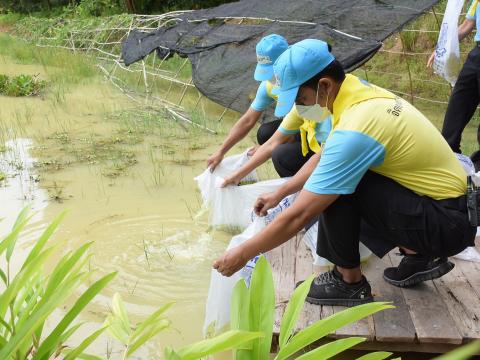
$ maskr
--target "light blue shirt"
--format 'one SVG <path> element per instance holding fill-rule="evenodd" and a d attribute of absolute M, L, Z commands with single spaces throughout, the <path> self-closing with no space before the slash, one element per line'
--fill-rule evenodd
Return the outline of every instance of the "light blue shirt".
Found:
<path fill-rule="evenodd" d="M 262 81 L 260 85 L 257 90 L 256 96 L 252 103 L 250 107 L 255 110 L 258 111 L 263 111 L 266 109 L 275 102 L 275 99 L 272 94 L 269 94 L 267 86 L 267 81 Z"/>
<path fill-rule="evenodd" d="M 476 34 L 474 38 L 475 41 L 480 41 L 480 32 L 479 23 L 477 19 L 479 15 L 479 10 L 478 1 L 476 0 L 472 0 L 471 4 L 465 17 L 469 20 L 476 21 Z"/>
<path fill-rule="evenodd" d="M 358 184 L 367 170 L 371 167 L 379 166 L 384 162 L 385 152 L 385 147 L 380 143 L 368 135 L 357 131 L 339 130 L 333 133 L 326 143 L 318 165 L 305 184 L 304 189 L 316 194 L 350 194 L 354 193 Z"/>

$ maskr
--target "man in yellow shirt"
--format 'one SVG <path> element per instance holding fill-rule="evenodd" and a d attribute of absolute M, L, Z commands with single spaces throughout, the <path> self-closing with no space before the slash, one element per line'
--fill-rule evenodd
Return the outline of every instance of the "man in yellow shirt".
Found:
<path fill-rule="evenodd" d="M 395 286 L 407 287 L 442 276 L 454 268 L 447 258 L 472 245 L 476 230 L 468 221 L 466 202 L 466 174 L 446 142 L 436 128 L 416 109 L 406 101 L 383 89 L 370 84 L 352 75 L 345 75 L 341 66 L 329 51 L 326 43 L 319 40 L 307 39 L 292 46 L 279 57 L 274 66 L 279 97 L 276 109 L 277 116 L 287 113 L 294 105 L 307 106 L 310 113 L 314 112 L 318 121 L 332 113 L 332 131 L 325 143 L 321 158 L 314 156 L 291 181 L 305 184 L 294 204 L 280 215 L 261 232 L 241 245 L 226 252 L 214 263 L 214 268 L 227 277 L 242 268 L 250 258 L 270 250 L 291 238 L 311 219 L 319 215 L 319 227 L 317 253 L 336 265 L 333 270 L 319 275 L 312 284 L 307 300 L 314 304 L 352 306 L 373 300 L 369 283 L 360 271 L 359 240 L 381 258 L 393 248 L 398 247 L 404 256 L 398 267 L 385 268 L 384 279 Z M 259 202 L 256 210 L 262 212 L 269 207 Z M 364 223 L 368 226 L 369 232 L 360 231 Z"/>

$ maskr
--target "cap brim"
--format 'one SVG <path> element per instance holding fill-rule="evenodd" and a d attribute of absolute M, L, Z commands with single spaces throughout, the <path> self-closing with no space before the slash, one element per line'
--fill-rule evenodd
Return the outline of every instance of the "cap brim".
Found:
<path fill-rule="evenodd" d="M 275 116 L 279 117 L 283 117 L 289 113 L 293 106 L 298 93 L 299 87 L 295 87 L 285 91 L 279 91 L 278 98 L 275 110 Z"/>
<path fill-rule="evenodd" d="M 254 74 L 254 79 L 257 81 L 263 81 L 272 79 L 274 75 L 273 69 L 273 65 L 261 64 L 257 64 Z"/>

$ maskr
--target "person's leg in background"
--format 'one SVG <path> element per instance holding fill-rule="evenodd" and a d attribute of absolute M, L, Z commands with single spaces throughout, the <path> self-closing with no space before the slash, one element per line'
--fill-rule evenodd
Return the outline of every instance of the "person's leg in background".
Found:
<path fill-rule="evenodd" d="M 454 152 L 461 153 L 460 145 L 462 132 L 472 117 L 480 101 L 480 93 L 479 95 L 480 86 L 479 82 L 480 76 L 480 49 L 477 45 L 470 53 L 460 73 L 449 100 L 442 130 L 442 134 Z"/>
<path fill-rule="evenodd" d="M 298 171 L 309 159 L 314 153 L 310 150 L 304 157 L 302 153 L 301 143 L 297 138 L 296 141 L 290 142 L 285 143 L 280 145 L 275 148 L 272 154 L 272 161 L 276 170 L 280 177 L 290 177 L 295 175 Z"/>
<path fill-rule="evenodd" d="M 257 141 L 259 145 L 261 145 L 265 143 L 275 132 L 278 128 L 282 121 L 281 119 L 277 120 L 261 124 L 257 131 Z"/>

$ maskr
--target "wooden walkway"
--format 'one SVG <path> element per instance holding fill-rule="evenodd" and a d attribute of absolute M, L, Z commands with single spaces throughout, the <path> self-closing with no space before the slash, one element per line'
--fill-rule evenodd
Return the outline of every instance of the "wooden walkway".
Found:
<path fill-rule="evenodd" d="M 381 259 L 373 255 L 362 268 L 370 283 L 375 300 L 382 301 L 392 301 L 397 308 L 378 313 L 366 319 L 338 330 L 335 334 L 331 334 L 329 338 L 339 338 L 351 336 L 361 336 L 369 339 L 364 343 L 356 349 L 428 352 L 436 353 L 448 351 L 463 343 L 480 338 L 480 264 L 454 259 L 449 259 L 455 263 L 455 268 L 442 278 L 424 283 L 414 288 L 404 289 L 395 287 L 385 282 L 382 277 L 384 268 L 397 264 L 402 259 L 393 252 Z M 268 259 L 272 267 L 276 291 L 276 315 L 274 332 L 277 337 L 281 318 L 297 281 L 304 279 L 313 272 L 319 273 L 327 269 L 313 267 L 311 254 L 304 244 L 300 234 L 282 246 L 269 253 Z M 301 329 L 320 319 L 328 316 L 345 308 L 332 306 L 319 306 L 305 303 L 297 328 Z M 477 237 L 477 249 L 480 249 L 480 242 Z"/>

